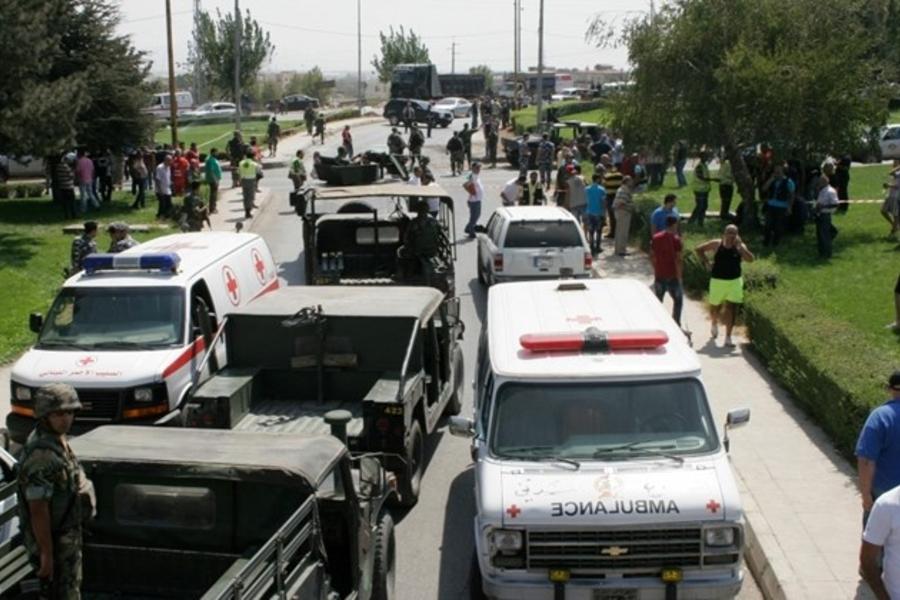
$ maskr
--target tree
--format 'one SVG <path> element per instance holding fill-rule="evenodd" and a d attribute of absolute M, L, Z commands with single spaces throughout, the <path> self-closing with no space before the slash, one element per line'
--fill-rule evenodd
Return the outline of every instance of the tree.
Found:
<path fill-rule="evenodd" d="M 128 39 L 115 33 L 119 17 L 117 8 L 106 0 L 49 0 L 39 3 L 22 0 L 10 0 L 4 3 L 3 17 L 0 21 L 0 51 L 4 58 L 0 65 L 0 78 L 4 83 L 0 88 L 0 149 L 8 153 L 46 155 L 55 153 L 76 143 L 94 148 L 110 147 L 117 149 L 146 141 L 152 128 L 152 119 L 141 110 L 147 105 L 150 91 L 146 78 L 149 67 L 142 53 L 136 51 Z"/>
<path fill-rule="evenodd" d="M 309 71 L 303 74 L 300 87 L 300 93 L 318 99 L 323 106 L 329 99 L 331 92 L 331 83 L 325 80 L 321 70 L 317 65 Z"/>
<path fill-rule="evenodd" d="M 271 77 L 267 77 L 258 84 L 258 90 L 255 95 L 256 99 L 264 103 L 280 100 L 284 95 L 284 89 L 280 79 Z"/>
<path fill-rule="evenodd" d="M 290 95 L 301 94 L 303 86 L 303 75 L 300 73 L 293 73 L 286 86 L 285 87 L 285 94 Z"/>
<path fill-rule="evenodd" d="M 190 60 L 199 61 L 198 70 L 208 87 L 214 89 L 219 98 L 229 98 L 233 96 L 235 58 L 234 53 L 234 36 L 237 26 L 233 12 L 223 15 L 217 8 L 215 18 L 205 11 L 201 11 L 197 20 Z M 252 88 L 264 63 L 271 57 L 274 47 L 270 40 L 270 35 L 252 18 L 248 9 L 240 20 L 241 29 L 240 38 L 240 88 Z"/>
<path fill-rule="evenodd" d="M 493 73 L 489 66 L 483 64 L 470 67 L 469 72 L 472 75 L 482 75 L 484 79 L 485 90 L 489 90 L 493 89 Z"/>
<path fill-rule="evenodd" d="M 744 225 L 756 225 L 755 189 L 741 150 L 761 142 L 771 144 L 777 156 L 812 159 L 820 153 L 845 149 L 858 142 L 861 131 L 886 117 L 885 87 L 879 76 L 884 65 L 876 50 L 881 39 L 867 32 L 862 0 L 676 0 L 665 5 L 652 20 L 647 16 L 628 22 L 621 40 L 628 48 L 634 85 L 613 102 L 613 124 L 635 145 L 661 143 L 665 149 L 676 139 L 686 139 L 692 147 L 722 148 L 732 164 L 738 189 L 747 207 Z M 588 30 L 588 36 L 600 45 L 610 43 L 610 24 L 597 17 Z"/>
<path fill-rule="evenodd" d="M 375 55 L 371 63 L 378 73 L 379 80 L 383 83 L 390 82 L 394 67 L 399 64 L 412 63 L 430 63 L 430 58 L 428 49 L 417 34 L 412 29 L 407 33 L 403 26 L 400 27 L 398 32 L 391 27 L 387 36 L 383 31 L 379 33 L 381 44 L 381 60 Z"/>

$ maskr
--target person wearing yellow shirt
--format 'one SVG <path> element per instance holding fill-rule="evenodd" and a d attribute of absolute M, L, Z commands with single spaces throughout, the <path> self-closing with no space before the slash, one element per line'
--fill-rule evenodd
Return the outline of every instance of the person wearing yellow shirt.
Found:
<path fill-rule="evenodd" d="M 699 160 L 694 170 L 693 188 L 695 200 L 695 206 L 689 220 L 689 224 L 697 223 L 702 227 L 704 222 L 708 205 L 709 194 L 711 189 L 711 182 L 715 180 L 710 177 L 708 162 L 709 158 L 707 152 L 701 152 L 699 156 Z"/>

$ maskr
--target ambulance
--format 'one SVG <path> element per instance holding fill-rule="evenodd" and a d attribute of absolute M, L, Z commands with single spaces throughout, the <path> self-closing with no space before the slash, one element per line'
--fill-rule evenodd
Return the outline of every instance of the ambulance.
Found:
<path fill-rule="evenodd" d="M 250 233 L 204 232 L 169 235 L 151 240 L 118 254 L 96 254 L 85 257 L 84 270 L 67 279 L 46 316 L 31 314 L 29 327 L 38 334 L 37 343 L 18 360 L 11 372 L 11 410 L 6 420 L 11 439 L 21 445 L 34 426 L 34 393 L 39 386 L 57 381 L 74 386 L 84 407 L 76 419 L 73 434 L 107 423 L 145 423 L 177 419 L 192 384 L 225 361 L 224 343 L 216 343 L 216 350 L 208 356 L 205 350 L 222 331 L 228 313 L 279 287 L 276 265 L 263 238 Z"/>
<path fill-rule="evenodd" d="M 450 425 L 451 434 L 471 437 L 475 471 L 475 584 L 489 598 L 516 600 L 648 600 L 733 598 L 740 590 L 743 578 L 744 515 L 727 453 L 728 441 L 716 428 L 702 378 L 699 360 L 683 334 L 645 283 L 632 280 L 601 279 L 507 283 L 491 287 L 477 365 L 474 420 L 455 416 Z M 729 412 L 725 429 L 748 422 L 749 409 Z"/>

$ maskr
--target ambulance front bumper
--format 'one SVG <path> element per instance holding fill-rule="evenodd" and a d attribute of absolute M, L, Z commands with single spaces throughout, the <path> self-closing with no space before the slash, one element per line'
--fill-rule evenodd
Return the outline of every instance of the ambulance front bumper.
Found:
<path fill-rule="evenodd" d="M 667 600 L 667 585 L 658 579 L 644 578 L 614 579 L 573 579 L 563 585 L 566 600 Z M 528 574 L 522 579 L 507 575 L 493 577 L 482 574 L 482 589 L 488 598 L 499 600 L 552 600 L 556 599 L 554 585 L 548 578 L 534 579 Z M 719 578 L 706 573 L 698 573 L 699 577 L 687 577 L 682 582 L 675 584 L 676 598 L 687 600 L 714 600 L 736 597 L 742 587 L 743 571 L 737 568 L 732 575 L 731 571 Z"/>

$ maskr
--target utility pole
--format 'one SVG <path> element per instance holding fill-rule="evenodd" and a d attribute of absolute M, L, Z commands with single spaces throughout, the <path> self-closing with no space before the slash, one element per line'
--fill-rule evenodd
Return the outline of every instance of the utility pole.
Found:
<path fill-rule="evenodd" d="M 361 36 L 361 0 L 357 0 L 357 27 L 358 49 L 358 105 L 361 110 L 364 104 L 363 86 L 362 79 L 362 59 Z"/>
<path fill-rule="evenodd" d="M 514 21 L 513 25 L 514 31 L 514 65 L 513 63 L 514 79 L 515 85 L 518 85 L 519 73 L 519 0 L 513 0 L 514 10 Z"/>
<path fill-rule="evenodd" d="M 201 60 L 200 49 L 196 46 L 200 25 L 201 0 L 194 0 L 193 17 L 194 32 L 193 49 L 194 54 L 193 77 L 193 98 L 196 105 L 203 103 L 205 93 L 201 79 L 201 71 L 200 67 Z"/>
<path fill-rule="evenodd" d="M 455 74 L 455 68 L 456 48 L 456 43 L 454 40 L 451 45 L 451 74 Z"/>
<path fill-rule="evenodd" d="M 173 45 L 171 10 L 171 0 L 166 0 L 166 21 L 167 39 L 168 61 L 168 75 L 169 93 L 170 115 L 172 144 L 173 148 L 177 148 L 178 141 L 177 128 L 177 102 L 174 69 Z"/>
<path fill-rule="evenodd" d="M 235 119 L 235 131 L 241 131 L 241 112 L 242 108 L 241 104 L 240 83 L 240 68 L 242 28 L 242 24 L 239 5 L 239 0 L 235 0 L 235 22 L 234 45 L 234 79 L 233 86 L 234 102 L 236 106 Z"/>
<path fill-rule="evenodd" d="M 539 132 L 542 128 L 543 90 L 543 45 L 544 23 L 544 0 L 540 0 L 539 7 L 539 21 L 538 32 L 539 36 L 538 45 L 538 54 L 537 77 L 536 87 L 537 99 L 536 113 Z"/>

